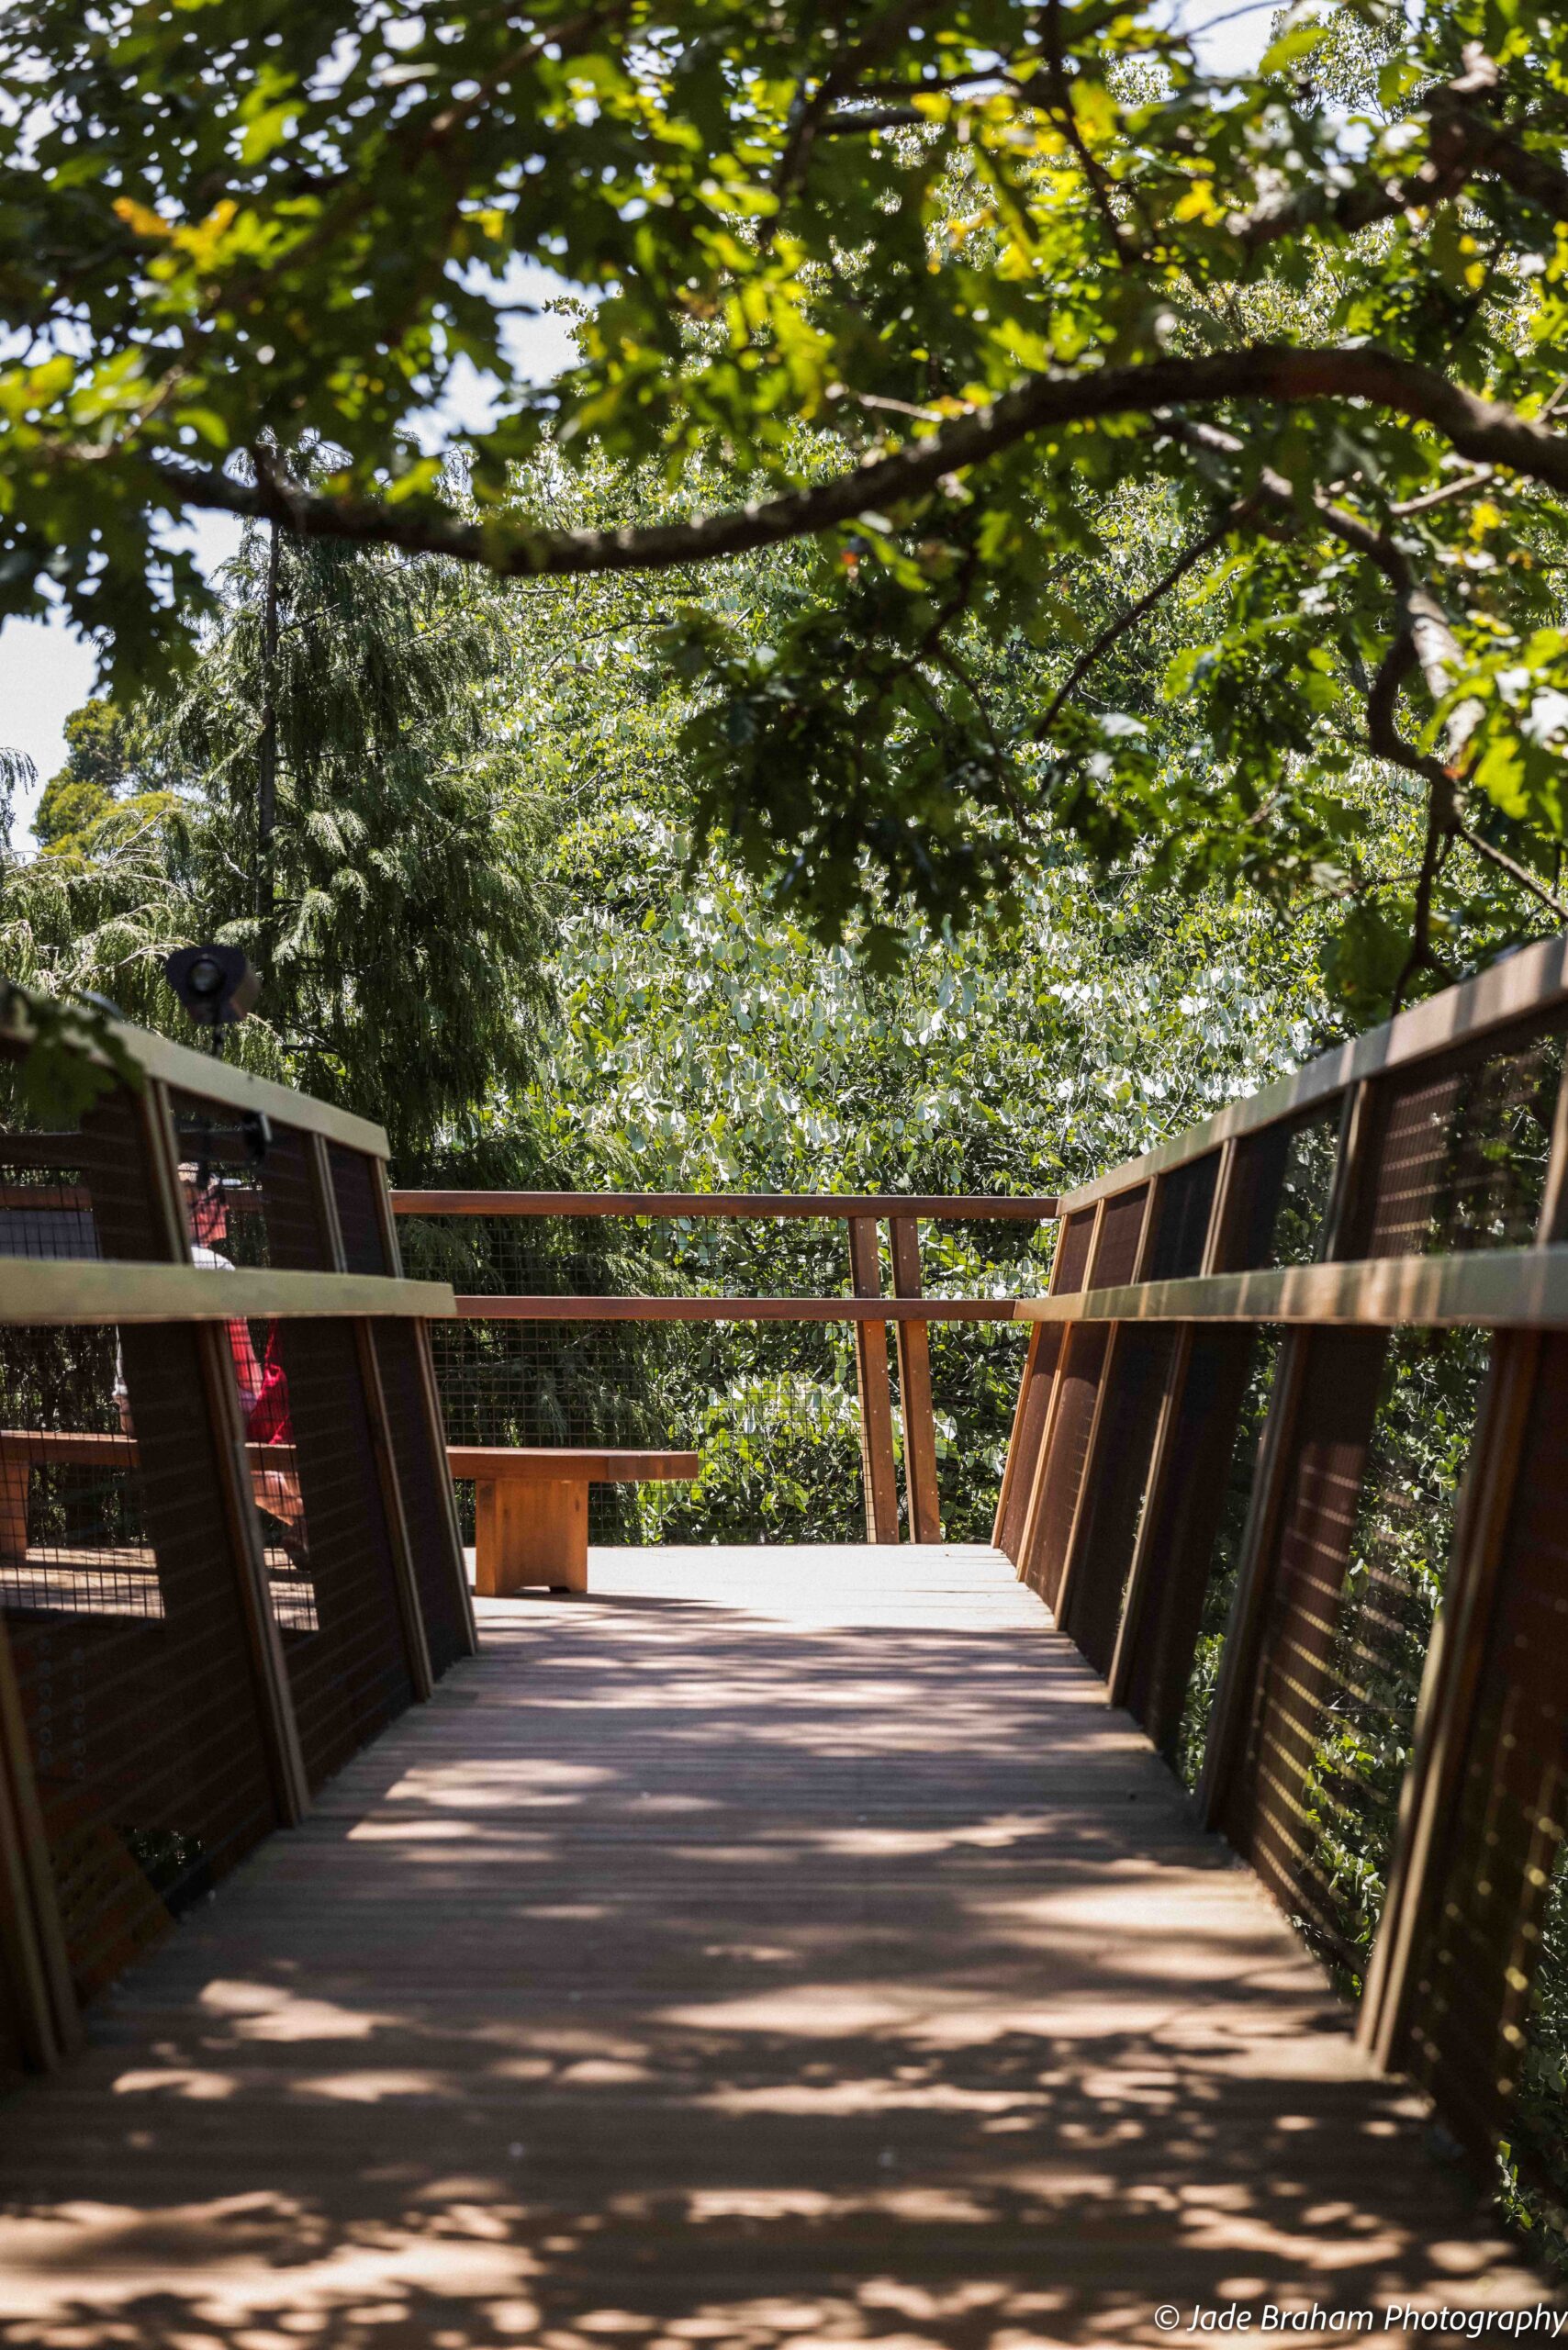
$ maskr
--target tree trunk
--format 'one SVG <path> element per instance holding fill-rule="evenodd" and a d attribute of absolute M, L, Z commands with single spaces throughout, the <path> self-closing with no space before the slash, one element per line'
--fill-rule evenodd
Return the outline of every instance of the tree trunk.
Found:
<path fill-rule="evenodd" d="M 259 959 L 263 969 L 270 959 L 274 899 L 273 846 L 276 817 L 277 724 L 276 668 L 279 630 L 280 531 L 275 519 L 269 523 L 269 546 L 263 620 L 263 696 L 258 758 L 257 842 L 255 881 L 255 907 L 259 936 Z"/>

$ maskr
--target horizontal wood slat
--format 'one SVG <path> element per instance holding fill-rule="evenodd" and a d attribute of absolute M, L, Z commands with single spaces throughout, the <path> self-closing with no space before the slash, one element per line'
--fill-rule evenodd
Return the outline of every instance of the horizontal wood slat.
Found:
<path fill-rule="evenodd" d="M 1399 1258 L 1278 1267 L 1016 1301 L 1014 1318 L 1027 1322 L 1127 1321 L 1225 1321 L 1324 1325 L 1568 1327 L 1568 1247 L 1484 1250 L 1450 1257 Z"/>
<path fill-rule="evenodd" d="M 252 1112 L 385 1160 L 389 1155 L 389 1142 L 383 1127 L 335 1105 L 296 1091 L 198 1049 L 117 1019 L 106 1024 L 127 1055 L 148 1077 L 162 1080 L 193 1095 L 244 1112 Z M 31 1030 L 21 1009 L 15 1002 L 8 1016 L 0 1016 L 0 1040 L 25 1049 L 31 1041 Z M 110 1066 L 105 1055 L 95 1050 L 89 1056 L 105 1067 Z"/>
<path fill-rule="evenodd" d="M 1017 1318 L 1014 1300 L 1002 1299 L 784 1298 L 545 1295 L 542 1296 L 461 1295 L 454 1300 L 454 1313 L 463 1319 L 577 1322 L 748 1322 L 752 1321 L 879 1323 L 910 1320 L 924 1322 L 1008 1322 Z"/>
<path fill-rule="evenodd" d="M 372 1316 L 444 1317 L 454 1314 L 457 1305 L 449 1284 L 380 1277 L 252 1269 L 214 1270 L 199 1266 L 68 1259 L 45 1259 L 0 1257 L 0 1324 L 24 1326 L 228 1321 L 231 1319 Z"/>
<path fill-rule="evenodd" d="M 1058 1205 L 1055 1197 L 1008 1198 L 974 1195 L 891 1195 L 731 1193 L 636 1193 L 409 1190 L 393 1190 L 390 1200 L 398 1215 L 651 1217 L 733 1219 L 824 1219 L 898 1215 L 940 1221 L 1052 1221 Z"/>
<path fill-rule="evenodd" d="M 454 1478 L 498 1482 L 549 1483 L 553 1482 L 629 1483 L 695 1480 L 701 1465 L 696 1452 L 609 1449 L 448 1446 L 448 1468 Z"/>

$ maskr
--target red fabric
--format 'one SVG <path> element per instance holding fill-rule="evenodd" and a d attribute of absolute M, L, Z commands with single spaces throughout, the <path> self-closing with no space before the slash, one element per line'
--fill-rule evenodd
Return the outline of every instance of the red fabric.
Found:
<path fill-rule="evenodd" d="M 240 1382 L 247 1441 L 263 1444 L 286 1444 L 294 1441 L 286 1378 L 277 1354 L 277 1325 L 268 1323 L 263 1360 L 258 1367 L 245 1324 L 230 1324 L 230 1333 Z"/>

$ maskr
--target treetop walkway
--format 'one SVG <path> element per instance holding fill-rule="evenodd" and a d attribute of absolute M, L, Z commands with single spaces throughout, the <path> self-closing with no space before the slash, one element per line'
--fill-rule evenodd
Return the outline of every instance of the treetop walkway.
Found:
<path fill-rule="evenodd" d="M 867 1544 L 599 1548 L 585 1596 L 472 1603 L 444 1448 L 454 1416 L 547 1383 L 544 1346 L 702 1301 L 700 1237 L 646 1290 L 630 1256 L 599 1255 L 594 1288 L 480 1290 L 404 1275 L 399 1228 L 424 1271 L 519 1224 L 595 1216 L 577 1201 L 393 1201 L 379 1130 L 128 1030 L 136 1064 L 62 1134 L 12 1105 L 0 1151 L 0 2059 L 15 2080 L 0 2108 L 0 2339 L 34 2343 L 748 2343 L 985 2345 L 1160 2338 L 1228 2309 L 1294 2337 L 1557 2322 L 1552 2286 L 1498 2234 L 1487 2178 L 1537 2244 L 1561 2242 L 1565 1972 L 1562 1424 L 1568 1378 L 1568 950 L 1548 941 L 1061 1201 L 1018 1203 L 1024 1227 L 1060 1210 L 1044 1291 L 927 1300 L 910 1240 L 943 1203 L 811 1202 L 808 1215 L 849 1225 L 847 1289 L 796 1297 L 853 1335 Z M 924 1340 L 944 1301 L 1025 1352 L 990 1545 L 919 1540 L 982 1459 L 936 1445 Z M 640 1195 L 599 1217 L 709 1224 L 678 1195 Z M 477 1327 L 484 1382 L 442 1347 Z M 708 1300 L 745 1305 L 732 1258 Z"/>

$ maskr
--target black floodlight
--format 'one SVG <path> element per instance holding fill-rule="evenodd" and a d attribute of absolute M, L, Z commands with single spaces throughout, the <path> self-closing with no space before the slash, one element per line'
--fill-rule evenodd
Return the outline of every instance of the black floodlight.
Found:
<path fill-rule="evenodd" d="M 261 978 L 241 949 L 219 945 L 207 945 L 176 950 L 166 958 L 163 968 L 165 977 L 195 1024 L 214 1029 L 241 1022 L 252 1010 L 260 993 Z"/>

